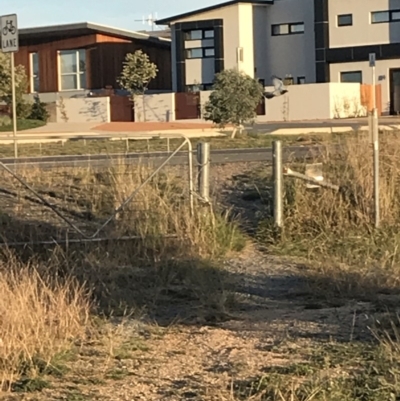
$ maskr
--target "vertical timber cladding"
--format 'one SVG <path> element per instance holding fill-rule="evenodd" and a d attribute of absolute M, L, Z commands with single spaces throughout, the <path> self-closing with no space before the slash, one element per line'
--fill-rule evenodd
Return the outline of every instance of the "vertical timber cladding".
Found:
<path fill-rule="evenodd" d="M 215 66 L 215 73 L 221 72 L 224 68 L 224 46 L 223 19 L 213 19 L 211 20 L 204 20 L 178 23 L 174 24 L 176 45 L 176 52 L 175 57 L 176 63 L 177 85 L 177 92 L 184 92 L 186 84 L 185 43 L 185 33 L 192 30 L 201 29 L 214 29 Z"/>
<path fill-rule="evenodd" d="M 326 54 L 329 47 L 329 0 L 314 0 L 314 22 L 315 40 L 316 62 L 316 82 L 319 83 L 330 82 L 330 72 L 329 65 L 326 60 Z"/>

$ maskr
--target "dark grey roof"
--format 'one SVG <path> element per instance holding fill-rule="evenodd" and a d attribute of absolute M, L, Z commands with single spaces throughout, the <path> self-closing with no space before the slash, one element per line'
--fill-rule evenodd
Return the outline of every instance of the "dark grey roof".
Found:
<path fill-rule="evenodd" d="M 159 37 L 171 39 L 171 30 L 169 29 L 164 29 L 166 30 L 162 30 L 146 31 L 147 30 L 139 31 L 137 32 L 141 33 L 145 33 L 150 35 L 154 37 Z"/>
<path fill-rule="evenodd" d="M 206 12 L 214 10 L 232 5 L 240 3 L 247 3 L 263 5 L 274 4 L 274 0 L 231 0 L 221 3 L 211 6 L 191 11 L 177 15 L 167 18 L 154 21 L 159 25 L 167 25 L 174 21 L 186 18 L 187 17 Z"/>
<path fill-rule="evenodd" d="M 82 23 L 76 23 L 59 25 L 25 28 L 19 30 L 19 38 L 22 40 L 33 38 L 45 38 L 50 37 L 61 38 L 81 36 L 94 33 L 102 33 L 111 35 L 117 37 L 147 41 L 166 45 L 170 46 L 170 39 L 151 35 L 150 33 L 143 33 L 116 28 L 89 22 L 84 22 Z"/>

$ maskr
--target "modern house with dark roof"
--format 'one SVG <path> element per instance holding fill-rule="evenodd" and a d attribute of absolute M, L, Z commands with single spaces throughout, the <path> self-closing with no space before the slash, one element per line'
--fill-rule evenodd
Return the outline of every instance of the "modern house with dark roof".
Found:
<path fill-rule="evenodd" d="M 172 89 L 171 76 L 171 66 L 170 39 L 152 36 L 148 33 L 142 33 L 124 30 L 92 23 L 87 22 L 71 24 L 20 29 L 19 34 L 20 49 L 15 55 L 16 64 L 24 65 L 29 79 L 29 92 L 42 94 L 63 93 L 66 97 L 76 93 L 83 93 L 108 88 L 118 89 L 117 78 L 122 70 L 124 60 L 127 53 L 133 52 L 139 49 L 143 50 L 158 67 L 159 71 L 157 77 L 150 83 L 150 89 L 165 91 Z"/>
<path fill-rule="evenodd" d="M 387 114 L 400 114 L 400 0 L 231 0 L 217 5 L 200 9 L 157 21 L 157 25 L 168 25 L 171 30 L 172 84 L 174 91 L 180 92 L 210 89 L 216 73 L 229 68 L 237 68 L 269 85 L 272 74 L 288 79 L 295 84 L 335 82 L 358 82 L 371 85 L 372 78 L 369 66 L 369 53 L 375 53 L 377 78 L 382 90 L 383 112 Z"/>

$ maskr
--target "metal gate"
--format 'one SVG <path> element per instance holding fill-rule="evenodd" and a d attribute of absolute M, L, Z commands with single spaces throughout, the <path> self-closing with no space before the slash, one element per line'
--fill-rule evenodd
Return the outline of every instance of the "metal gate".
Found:
<path fill-rule="evenodd" d="M 177 120 L 188 119 L 198 119 L 201 117 L 200 102 L 200 92 L 192 93 L 194 92 L 180 92 L 175 94 L 175 115 Z"/>

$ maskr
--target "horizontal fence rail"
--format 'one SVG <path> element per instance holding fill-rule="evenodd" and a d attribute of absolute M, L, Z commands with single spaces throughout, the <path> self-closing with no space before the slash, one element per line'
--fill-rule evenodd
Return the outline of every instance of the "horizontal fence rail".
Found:
<path fill-rule="evenodd" d="M 173 152 L 154 152 L 150 153 L 131 153 L 109 154 L 81 155 L 50 156 L 40 157 L 1 158 L 0 162 L 10 168 L 29 165 L 33 167 L 43 168 L 64 167 L 111 167 L 122 162 L 125 164 L 149 164 L 156 166 L 162 163 Z M 245 162 L 272 162 L 272 148 L 247 148 L 243 149 L 233 149 L 211 150 L 211 164 L 219 164 Z M 322 148 L 318 146 L 292 146 L 284 148 L 283 153 L 284 160 L 296 158 L 303 159 L 309 157 L 314 157 Z M 188 161 L 187 152 L 178 152 L 169 162 L 170 165 L 187 165 Z"/>

